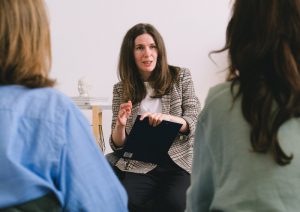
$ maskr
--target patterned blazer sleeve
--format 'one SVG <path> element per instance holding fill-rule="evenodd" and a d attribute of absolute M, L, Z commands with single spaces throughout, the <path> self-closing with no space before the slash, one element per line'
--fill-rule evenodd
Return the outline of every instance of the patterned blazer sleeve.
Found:
<path fill-rule="evenodd" d="M 175 115 L 181 117 L 186 120 L 189 127 L 189 132 L 184 134 L 180 134 L 175 140 L 172 145 L 168 153 L 175 163 L 184 169 L 188 172 L 191 173 L 192 156 L 193 152 L 194 138 L 195 129 L 196 127 L 197 117 L 200 111 L 200 103 L 195 93 L 191 74 L 188 69 L 182 68 L 179 75 L 179 80 L 175 84 L 170 96 L 171 99 L 170 104 L 170 114 Z"/>
<path fill-rule="evenodd" d="M 120 82 L 113 86 L 113 91 L 112 108 L 112 117 L 111 132 L 112 132 L 114 128 L 116 123 L 116 119 L 118 115 L 120 105 L 122 102 L 122 86 Z M 118 147 L 114 145 L 112 138 L 112 135 L 110 135 L 110 137 L 109 142 L 111 147 L 114 151 L 122 148 L 123 147 Z"/>
<path fill-rule="evenodd" d="M 189 132 L 188 136 L 194 136 L 195 129 L 198 115 L 200 111 L 200 103 L 198 98 L 195 93 L 192 77 L 190 71 L 187 69 L 182 69 L 182 75 L 181 75 L 179 83 L 181 84 L 182 88 L 182 103 L 183 113 L 182 118 L 185 119 L 189 126 Z"/>

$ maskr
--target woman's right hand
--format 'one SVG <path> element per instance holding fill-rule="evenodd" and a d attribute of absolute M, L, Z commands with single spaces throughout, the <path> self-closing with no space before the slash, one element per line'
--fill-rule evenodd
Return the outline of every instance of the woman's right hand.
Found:
<path fill-rule="evenodd" d="M 116 124 L 119 126 L 125 126 L 128 118 L 131 114 L 132 106 L 132 102 L 130 100 L 126 103 L 122 103 L 120 106 L 119 112 L 118 113 L 117 120 Z"/>

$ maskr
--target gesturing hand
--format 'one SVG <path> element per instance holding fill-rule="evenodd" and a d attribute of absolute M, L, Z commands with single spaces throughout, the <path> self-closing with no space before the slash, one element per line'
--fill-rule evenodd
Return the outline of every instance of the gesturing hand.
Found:
<path fill-rule="evenodd" d="M 122 103 L 120 106 L 119 113 L 118 111 L 117 123 L 118 125 L 125 126 L 128 118 L 130 116 L 132 108 L 132 103 L 130 100 L 126 103 Z"/>

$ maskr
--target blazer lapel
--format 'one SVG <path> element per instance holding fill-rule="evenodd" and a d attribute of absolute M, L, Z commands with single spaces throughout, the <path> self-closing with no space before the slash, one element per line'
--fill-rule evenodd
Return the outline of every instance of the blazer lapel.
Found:
<path fill-rule="evenodd" d="M 165 94 L 167 95 L 163 95 L 161 99 L 162 101 L 162 113 L 165 114 L 170 114 L 170 102 L 171 98 L 170 94 Z"/>

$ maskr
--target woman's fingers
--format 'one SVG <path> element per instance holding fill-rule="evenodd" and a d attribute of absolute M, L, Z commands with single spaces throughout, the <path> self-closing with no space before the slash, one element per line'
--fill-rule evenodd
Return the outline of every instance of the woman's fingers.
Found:
<path fill-rule="evenodd" d="M 149 118 L 149 123 L 150 125 L 155 127 L 156 126 L 160 124 L 163 120 L 169 120 L 169 116 L 165 114 L 159 113 L 154 113 L 146 112 L 141 115 L 140 120 L 142 120 L 147 117 Z"/>
<path fill-rule="evenodd" d="M 142 114 L 141 115 L 140 120 L 142 120 L 152 114 L 150 112 L 146 112 Z"/>
<path fill-rule="evenodd" d="M 128 103 L 124 103 L 120 105 L 120 107 L 119 111 L 123 111 L 121 112 L 125 111 L 127 116 L 128 117 L 131 113 L 132 108 L 132 104 L 131 101 L 126 102 Z"/>
<path fill-rule="evenodd" d="M 149 116 L 149 121 L 150 125 L 154 126 L 154 127 L 160 124 L 163 120 L 163 114 L 159 113 L 154 113 Z"/>
<path fill-rule="evenodd" d="M 122 103 L 120 106 L 118 114 L 118 121 L 121 125 L 125 126 L 127 121 L 127 118 L 130 116 L 132 108 L 132 105 L 131 101 L 126 102 L 128 103 Z"/>

